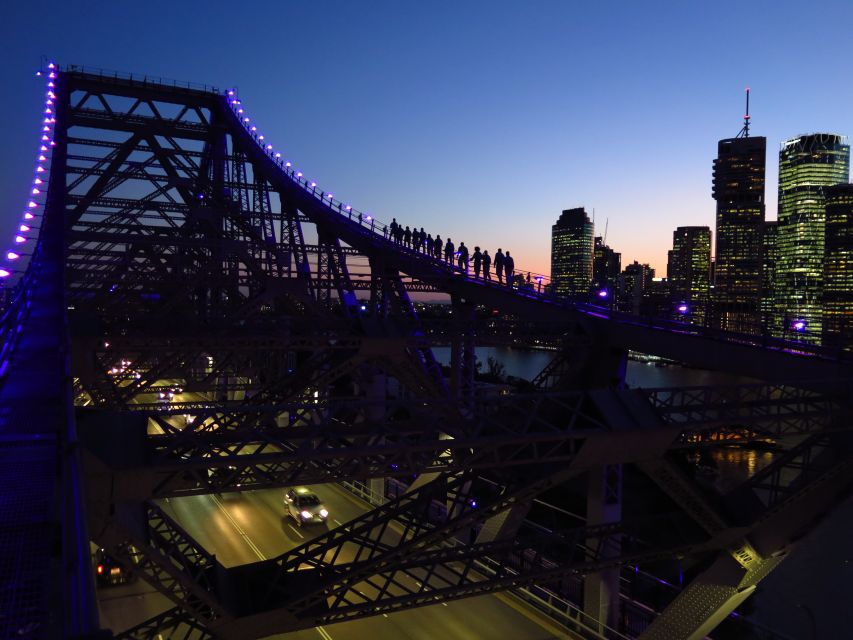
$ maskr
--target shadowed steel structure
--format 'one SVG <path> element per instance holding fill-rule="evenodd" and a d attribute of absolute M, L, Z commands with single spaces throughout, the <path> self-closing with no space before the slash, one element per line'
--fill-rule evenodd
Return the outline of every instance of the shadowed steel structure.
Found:
<path fill-rule="evenodd" d="M 67 634 L 83 635 L 96 629 L 86 548 L 89 538 L 168 597 L 175 607 L 119 635 L 132 638 L 181 637 L 253 638 L 468 596 L 533 586 L 564 595 L 581 583 L 586 620 L 569 623 L 583 637 L 701 638 L 736 607 L 853 481 L 848 424 L 851 364 L 830 349 L 628 315 L 550 295 L 542 284 L 509 287 L 474 279 L 419 250 L 394 243 L 384 225 L 315 185 L 264 139 L 234 92 L 71 68 L 53 73 L 48 192 L 42 201 L 41 233 L 3 319 L 2 393 L 6 433 L 28 434 L 31 413 L 57 443 L 52 450 L 73 488 L 66 513 L 54 515 L 55 529 L 67 535 L 61 572 L 75 580 L 65 593 L 88 618 Z M 316 483 L 391 479 L 403 488 L 364 514 L 269 560 L 226 568 L 158 505 L 156 498 Z M 555 347 L 554 358 L 526 390 L 496 396 L 475 383 L 477 344 L 543 338 Z M 693 578 L 638 630 L 628 629 L 619 608 L 618 568 L 664 562 L 676 556 L 691 563 Z M 771 463 L 725 493 L 710 493 L 683 466 L 683 450 L 748 441 L 771 437 L 781 448 Z M 624 388 L 628 348 L 755 378 L 754 385 L 644 390 Z M 540 518 L 536 500 L 556 492 L 582 496 L 587 516 L 582 524 Z M 416 313 L 413 291 L 445 295 L 454 313 L 440 323 Z M 451 365 L 443 371 L 430 350 L 435 343 L 450 344 Z M 41 568 L 45 586 L 58 567 Z M 32 477 L 53 477 L 43 468 Z"/>

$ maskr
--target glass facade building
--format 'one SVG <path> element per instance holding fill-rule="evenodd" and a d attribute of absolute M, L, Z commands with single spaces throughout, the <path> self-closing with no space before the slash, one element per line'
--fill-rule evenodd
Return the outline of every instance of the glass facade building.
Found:
<path fill-rule="evenodd" d="M 598 236 L 594 238 L 593 277 L 593 287 L 600 290 L 602 289 L 607 290 L 610 295 L 614 294 L 621 269 L 621 254 L 612 250 L 609 246 L 605 245 L 602 237 Z"/>
<path fill-rule="evenodd" d="M 635 261 L 631 264 L 627 265 L 618 278 L 617 307 L 619 311 L 636 315 L 640 315 L 644 296 L 651 286 L 655 273 L 654 269 L 647 264 L 641 264 Z"/>
<path fill-rule="evenodd" d="M 770 333 L 774 326 L 775 310 L 775 280 L 777 252 L 777 241 L 778 225 L 777 221 L 765 221 L 762 226 L 761 245 L 761 273 L 762 277 L 760 309 L 763 334 Z"/>
<path fill-rule="evenodd" d="M 820 133 L 796 137 L 782 144 L 779 159 L 778 232 L 776 270 L 774 334 L 790 338 L 798 336 L 804 341 L 816 343 L 821 342 L 824 269 L 825 230 L 825 187 L 849 181 L 849 148 L 845 137 L 836 134 Z"/>
<path fill-rule="evenodd" d="M 672 318 L 705 326 L 709 303 L 710 279 L 711 232 L 709 227 L 701 226 L 677 227 L 673 234 L 673 249 L 669 252 L 667 279 L 669 283 L 672 306 Z"/>
<path fill-rule="evenodd" d="M 824 285 L 823 290 L 823 344 L 827 346 L 849 350 L 853 349 L 853 184 L 840 184 L 825 188 L 826 206 L 825 235 Z"/>
<path fill-rule="evenodd" d="M 761 239 L 762 225 L 765 219 L 765 189 L 766 137 L 740 137 L 718 141 L 718 157 L 714 160 L 712 194 L 716 202 L 715 267 L 714 271 L 713 308 L 709 324 L 721 329 L 749 333 L 759 333 L 761 329 Z"/>
<path fill-rule="evenodd" d="M 593 241 L 594 227 L 583 207 L 565 210 L 552 228 L 551 261 L 551 282 L 554 293 L 561 296 L 588 296 L 592 285 L 593 267 Z"/>

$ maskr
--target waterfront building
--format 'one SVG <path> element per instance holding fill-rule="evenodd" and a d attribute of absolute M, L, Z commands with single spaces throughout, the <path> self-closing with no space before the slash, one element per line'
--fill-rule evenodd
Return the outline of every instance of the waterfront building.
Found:
<path fill-rule="evenodd" d="M 767 334 L 774 330 L 775 306 L 775 283 L 777 248 L 777 239 L 778 225 L 777 221 L 765 221 L 762 226 L 761 237 L 761 272 L 762 276 L 760 305 L 762 334 Z"/>
<path fill-rule="evenodd" d="M 551 280 L 554 293 L 561 296 L 588 296 L 592 285 L 593 271 L 593 242 L 594 226 L 583 207 L 564 210 L 552 229 L 551 262 Z"/>
<path fill-rule="evenodd" d="M 826 200 L 824 277 L 823 296 L 823 345 L 836 348 L 853 349 L 853 184 L 840 184 L 828 187 L 824 191 Z"/>
<path fill-rule="evenodd" d="M 594 241 L 593 274 L 593 288 L 599 291 L 603 290 L 607 291 L 609 296 L 615 294 L 618 278 L 621 271 L 621 254 L 615 251 L 605 244 L 601 236 L 595 236 Z"/>
<path fill-rule="evenodd" d="M 710 281 L 710 262 L 711 232 L 708 226 L 686 226 L 677 228 L 673 234 L 673 248 L 668 254 L 667 276 L 672 304 L 671 312 L 672 318 L 700 325 L 705 324 L 709 301 Z"/>
<path fill-rule="evenodd" d="M 617 310 L 639 316 L 641 310 L 643 295 L 650 287 L 656 271 L 647 264 L 641 264 L 636 261 L 626 266 L 619 277 L 617 287 Z"/>
<path fill-rule="evenodd" d="M 719 140 L 717 157 L 714 161 L 712 195 L 716 203 L 715 265 L 714 269 L 711 326 L 726 330 L 751 333 L 759 333 L 761 325 L 761 233 L 765 215 L 765 187 L 766 137 L 748 137 L 748 127 L 746 123 L 739 137 Z"/>
<path fill-rule="evenodd" d="M 819 343 L 821 339 L 825 248 L 825 187 L 849 181 L 849 147 L 844 136 L 826 133 L 797 136 L 783 143 L 779 154 L 779 184 L 778 229 L 775 294 L 776 317 L 774 334 L 791 338 L 798 334 L 803 341 Z"/>

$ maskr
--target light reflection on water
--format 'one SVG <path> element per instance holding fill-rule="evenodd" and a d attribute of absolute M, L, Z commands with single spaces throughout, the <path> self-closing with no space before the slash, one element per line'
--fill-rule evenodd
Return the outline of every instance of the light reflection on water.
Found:
<path fill-rule="evenodd" d="M 634 388 L 647 388 L 746 383 L 755 381 L 733 374 L 688 368 L 679 366 L 657 366 L 653 363 L 628 360 L 625 383 Z M 768 451 L 731 448 L 714 448 L 709 454 L 717 471 L 707 480 L 719 490 L 726 492 L 772 462 L 774 454 Z M 552 351 L 503 347 L 479 347 L 476 356 L 482 363 L 482 370 L 486 370 L 489 356 L 501 362 L 510 376 L 531 380 L 548 365 L 556 353 Z M 433 349 L 436 358 L 441 364 L 448 365 L 450 358 L 450 348 L 438 347 Z"/>

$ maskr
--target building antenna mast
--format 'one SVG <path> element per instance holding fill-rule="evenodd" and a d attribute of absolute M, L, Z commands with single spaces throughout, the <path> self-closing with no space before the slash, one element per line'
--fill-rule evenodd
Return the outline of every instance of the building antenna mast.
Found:
<path fill-rule="evenodd" d="M 744 116 L 744 123 L 743 127 L 737 137 L 740 138 L 740 137 L 749 138 L 749 127 L 750 123 L 749 106 L 750 89 L 748 86 L 745 91 L 746 91 L 746 112 Z"/>

